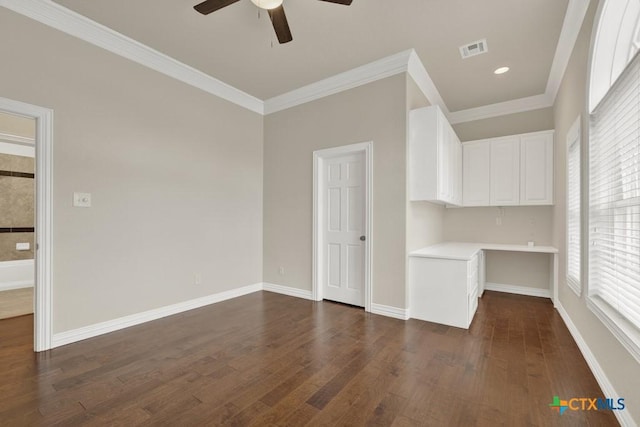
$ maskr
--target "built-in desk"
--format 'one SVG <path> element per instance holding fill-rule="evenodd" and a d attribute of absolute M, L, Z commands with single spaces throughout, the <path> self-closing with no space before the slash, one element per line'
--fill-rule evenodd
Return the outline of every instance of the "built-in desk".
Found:
<path fill-rule="evenodd" d="M 409 285 L 410 317 L 465 328 L 469 327 L 477 306 L 477 299 L 484 291 L 484 250 L 537 253 L 546 253 L 552 255 L 552 265 L 549 282 L 549 293 L 555 306 L 557 299 L 558 271 L 558 249 L 550 246 L 537 246 L 485 243 L 446 242 L 426 247 L 409 254 Z"/>

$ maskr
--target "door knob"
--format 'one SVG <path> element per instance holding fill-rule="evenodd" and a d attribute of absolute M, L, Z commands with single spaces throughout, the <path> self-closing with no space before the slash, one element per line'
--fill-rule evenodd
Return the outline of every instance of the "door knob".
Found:
<path fill-rule="evenodd" d="M 367 238 L 363 235 L 364 236 L 360 236 L 360 240 L 363 241 L 367 240 L 365 239 Z"/>

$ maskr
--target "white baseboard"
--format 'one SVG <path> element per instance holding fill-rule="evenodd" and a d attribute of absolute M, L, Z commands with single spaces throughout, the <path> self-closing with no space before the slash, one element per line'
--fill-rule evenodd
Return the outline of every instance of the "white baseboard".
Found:
<path fill-rule="evenodd" d="M 261 288 L 265 291 L 296 297 L 309 300 L 313 300 L 312 296 L 312 292 L 309 290 L 304 290 L 296 288 L 285 286 L 269 283 L 263 283 Z"/>
<path fill-rule="evenodd" d="M 26 280 L 24 281 L 15 281 L 3 283 L 0 283 L 0 291 L 4 291 L 13 290 L 17 289 L 30 288 L 34 286 L 33 280 Z"/>
<path fill-rule="evenodd" d="M 296 288 L 268 283 L 263 283 L 263 290 L 266 291 L 277 293 L 309 300 L 313 300 L 312 292 L 307 290 L 303 290 Z M 408 310 L 379 304 L 372 304 L 371 309 L 371 313 L 384 316 L 405 320 L 409 319 Z"/>
<path fill-rule="evenodd" d="M 407 309 L 400 308 L 379 304 L 371 303 L 371 313 L 388 317 L 404 320 L 409 320 L 409 310 Z"/>
<path fill-rule="evenodd" d="M 584 339 L 581 334 L 560 302 L 558 302 L 556 308 L 579 348 L 588 365 L 601 388 L 605 396 L 604 397 L 616 399 L 619 395 L 611 383 Z M 622 426 L 635 427 L 637 425 L 631 416 L 629 411 L 612 411 Z"/>
<path fill-rule="evenodd" d="M 268 283 L 255 284 L 167 306 L 79 328 L 59 333 L 53 335 L 52 348 L 69 344 L 144 323 L 187 311 L 263 290 L 309 300 L 312 300 L 312 292 L 290 287 Z M 409 319 L 408 310 L 377 304 L 372 304 L 372 313 L 404 320 Z"/>
<path fill-rule="evenodd" d="M 549 289 L 545 289 L 514 285 L 493 283 L 487 282 L 485 285 L 485 290 L 501 292 L 523 295 L 530 296 L 547 298 L 551 298 L 551 293 Z"/>
<path fill-rule="evenodd" d="M 262 290 L 262 283 L 258 283 L 240 288 L 222 292 L 215 294 L 139 313 L 91 325 L 53 335 L 52 344 L 52 348 L 72 343 L 129 327 L 183 312 L 245 295 Z"/>

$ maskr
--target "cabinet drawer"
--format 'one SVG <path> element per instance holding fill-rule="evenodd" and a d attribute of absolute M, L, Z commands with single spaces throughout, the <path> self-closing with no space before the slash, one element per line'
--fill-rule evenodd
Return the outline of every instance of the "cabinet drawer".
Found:
<path fill-rule="evenodd" d="M 472 321 L 478 306 L 478 292 L 477 288 L 474 292 L 469 295 L 469 298 L 468 305 L 469 308 L 468 321 L 470 325 Z"/>
<path fill-rule="evenodd" d="M 469 262 L 468 260 L 467 267 L 468 271 L 467 272 L 468 277 L 470 277 L 474 274 L 477 274 L 478 270 L 478 257 L 476 254 Z"/>
<path fill-rule="evenodd" d="M 477 269 L 474 274 L 467 278 L 467 294 L 472 294 L 475 290 L 477 293 L 479 280 L 478 279 L 478 274 Z"/>

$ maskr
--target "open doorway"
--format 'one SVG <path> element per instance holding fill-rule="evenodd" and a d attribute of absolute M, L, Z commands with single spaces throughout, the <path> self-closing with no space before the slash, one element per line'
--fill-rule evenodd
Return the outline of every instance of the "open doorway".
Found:
<path fill-rule="evenodd" d="M 35 255 L 35 146 L 36 123 L 34 118 L 0 112 L 0 320 L 22 316 L 32 316 L 34 311 Z"/>
<path fill-rule="evenodd" d="M 33 280 L 33 298 L 34 351 L 43 351 L 52 348 L 52 185 L 53 122 L 53 110 L 5 98 L 0 97 L 0 113 L 22 119 L 34 124 L 35 130 L 33 139 L 34 155 L 33 178 L 21 177 L 25 179 L 31 179 L 35 187 L 35 200 L 34 204 L 35 220 L 33 227 L 16 226 L 16 233 L 30 232 L 32 227 L 30 250 L 22 249 L 16 252 L 23 252 L 33 251 L 33 263 L 35 271 L 35 280 Z M 9 131 L 3 138 L 15 146 L 25 146 L 30 141 L 25 140 Z M 1 228 L 10 228 L 9 233 L 1 234 L 14 234 L 13 226 L 7 226 L 0 224 Z M 22 245 L 27 242 L 22 234 L 18 237 Z M 9 170 L 11 177 L 22 172 Z M 9 247 L 13 247 L 15 252 L 16 246 L 9 242 Z M 23 275 L 28 277 L 29 272 L 28 268 Z M 11 206 L 19 211 L 21 206 Z M 17 160 L 27 162 L 25 158 Z M 28 255 L 21 255 L 26 259 Z"/>

